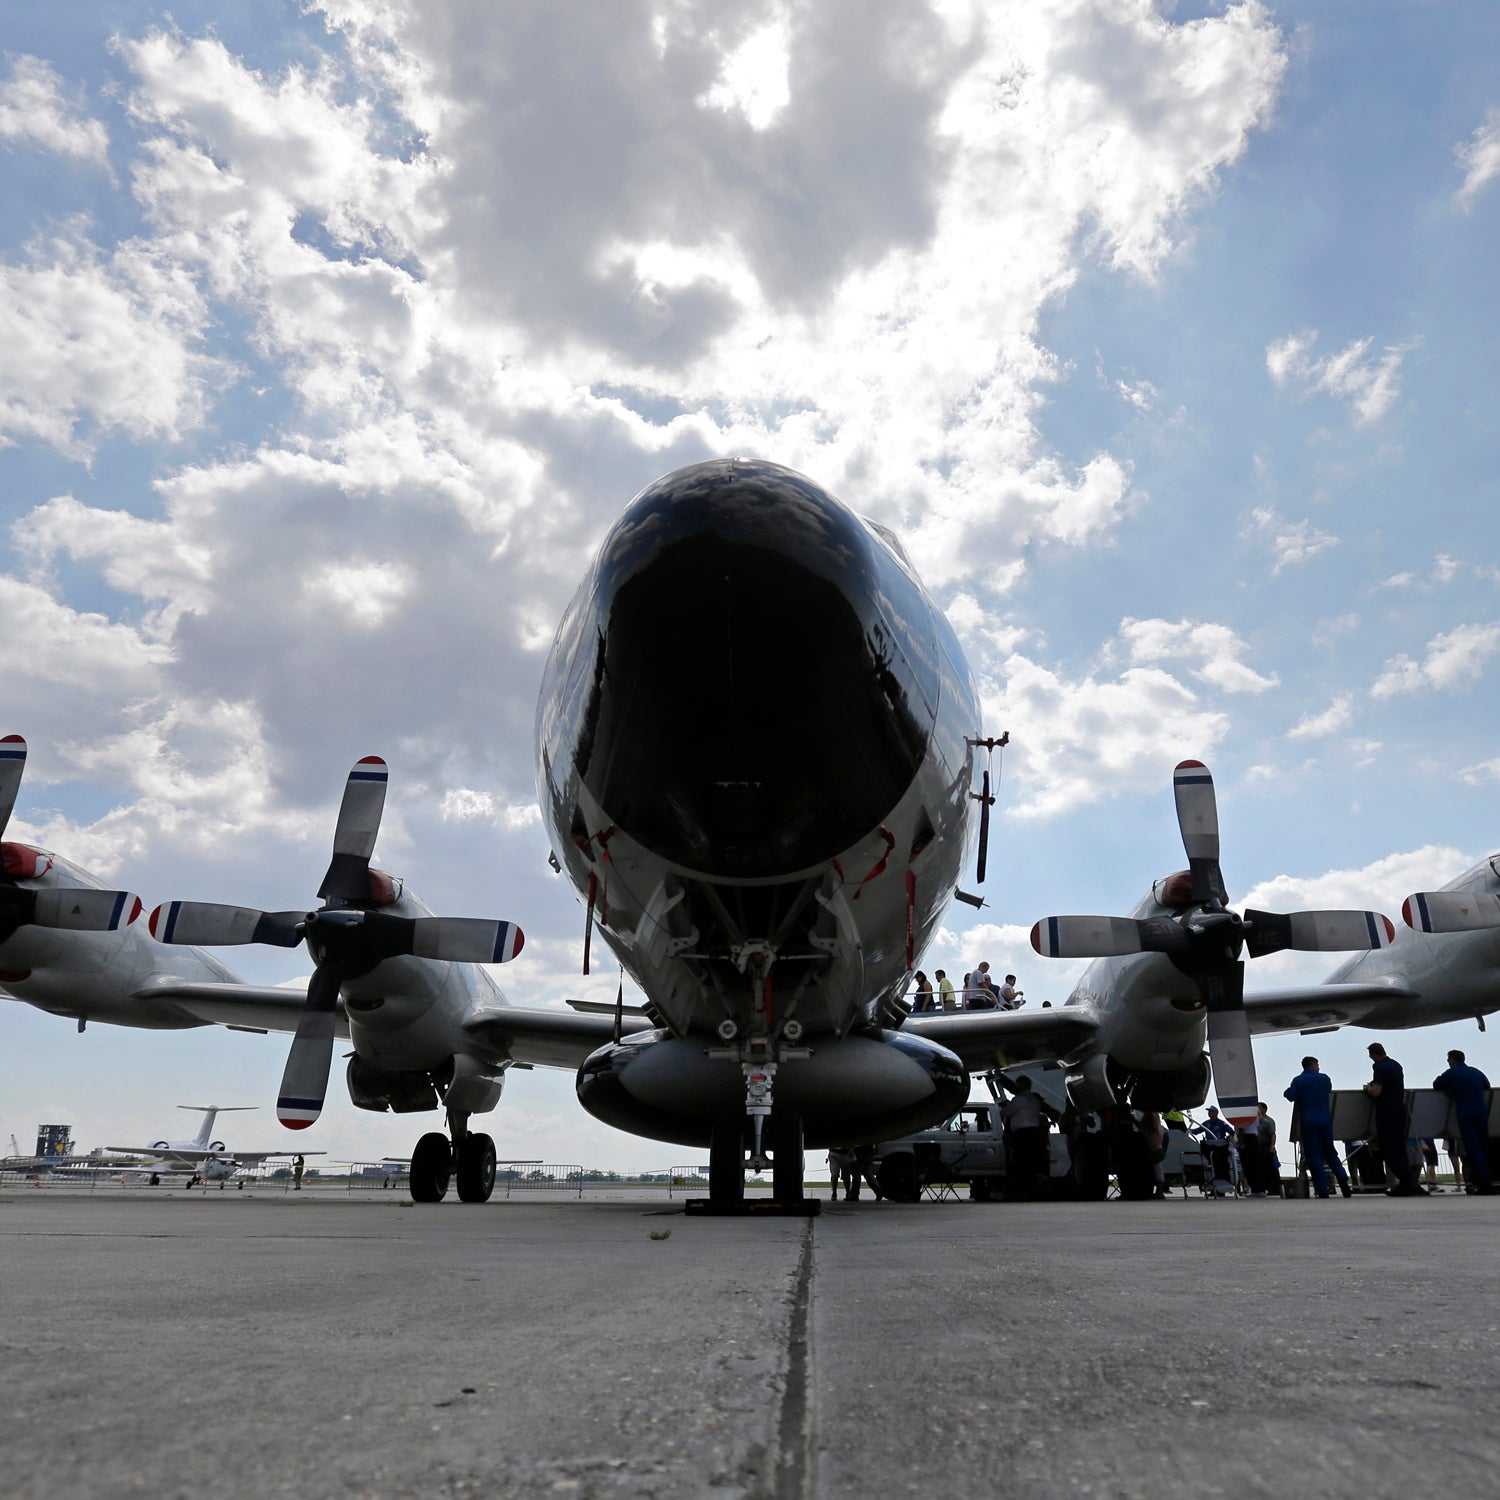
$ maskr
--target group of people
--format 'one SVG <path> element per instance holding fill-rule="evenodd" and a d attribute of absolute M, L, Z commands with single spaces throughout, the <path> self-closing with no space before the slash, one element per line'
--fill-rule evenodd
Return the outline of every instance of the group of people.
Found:
<path fill-rule="evenodd" d="M 912 1014 L 965 1010 L 1014 1010 L 1024 1005 L 1023 992 L 1016 988 L 1016 975 L 1007 973 L 1002 984 L 997 984 L 991 976 L 989 962 L 981 962 L 974 970 L 962 976 L 962 987 L 955 987 L 942 968 L 934 971 L 935 986 L 923 971 L 917 971 L 914 977 Z"/>
<path fill-rule="evenodd" d="M 1394 1181 L 1386 1190 L 1391 1196 L 1423 1196 L 1427 1192 L 1417 1180 L 1418 1170 L 1412 1159 L 1415 1147 L 1426 1158 L 1429 1184 L 1435 1182 L 1436 1142 L 1418 1142 L 1410 1138 L 1404 1069 L 1378 1042 L 1368 1047 L 1373 1076 L 1362 1088 L 1374 1101 L 1373 1120 L 1376 1143 L 1385 1170 Z M 1462 1145 L 1450 1144 L 1450 1151 L 1460 1162 L 1466 1192 L 1491 1195 L 1495 1190 L 1486 1153 L 1489 1130 L 1488 1076 L 1468 1063 L 1463 1050 L 1453 1049 L 1447 1054 L 1448 1068 L 1433 1081 L 1432 1088 L 1451 1097 Z M 1332 1081 L 1320 1071 L 1317 1057 L 1304 1057 L 1302 1071 L 1284 1093 L 1298 1107 L 1303 1153 L 1316 1197 L 1330 1197 L 1330 1173 L 1344 1197 L 1352 1195 L 1348 1175 L 1334 1148 L 1331 1106 Z"/>

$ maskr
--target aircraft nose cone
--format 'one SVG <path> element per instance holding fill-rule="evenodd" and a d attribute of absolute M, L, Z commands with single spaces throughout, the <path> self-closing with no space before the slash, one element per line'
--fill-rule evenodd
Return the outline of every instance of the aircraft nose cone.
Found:
<path fill-rule="evenodd" d="M 937 687 L 921 668 L 932 659 L 931 622 L 923 597 L 861 520 L 810 480 L 775 464 L 722 459 L 675 471 L 640 494 L 609 536 L 598 560 L 592 695 L 577 753 L 588 787 L 618 826 L 662 856 L 702 874 L 749 878 L 785 875 L 824 862 L 861 838 L 898 802 L 918 768 L 930 729 Z"/>

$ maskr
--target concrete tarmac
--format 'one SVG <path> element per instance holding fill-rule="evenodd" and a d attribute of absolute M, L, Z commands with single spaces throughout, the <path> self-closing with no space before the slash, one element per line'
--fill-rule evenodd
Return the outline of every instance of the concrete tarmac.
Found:
<path fill-rule="evenodd" d="M 753 1500 L 922 1495 L 1164 1497 L 1489 1495 L 1500 1488 L 1497 1245 L 1500 1199 L 1023 1204 L 828 1204 L 818 1220 L 698 1219 L 646 1194 L 418 1207 L 392 1194 L 10 1191 L 0 1195 L 0 1492 L 16 1500 L 188 1497 L 749 1497 Z"/>

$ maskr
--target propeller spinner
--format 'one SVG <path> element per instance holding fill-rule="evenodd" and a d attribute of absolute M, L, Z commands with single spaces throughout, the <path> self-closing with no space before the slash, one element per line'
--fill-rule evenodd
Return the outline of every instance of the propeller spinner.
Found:
<path fill-rule="evenodd" d="M 370 755 L 357 762 L 348 777 L 336 824 L 331 861 L 318 893 L 325 905 L 313 911 L 266 911 L 211 903 L 171 901 L 153 910 L 150 931 L 163 942 L 209 946 L 257 943 L 290 948 L 305 940 L 314 966 L 304 1009 L 288 1055 L 277 1102 L 278 1119 L 289 1129 L 306 1128 L 317 1120 L 324 1105 L 331 1064 L 338 1001 L 344 981 L 366 975 L 385 959 L 405 955 L 447 962 L 506 963 L 520 952 L 525 938 L 517 924 L 503 921 L 437 917 L 403 918 L 373 909 L 370 862 L 383 812 L 388 773 L 384 760 Z"/>
<path fill-rule="evenodd" d="M 1231 910 L 1219 861 L 1220 845 L 1216 798 L 1211 774 L 1201 762 L 1188 759 L 1174 771 L 1174 798 L 1182 841 L 1188 857 L 1191 905 L 1178 915 L 1137 919 L 1095 916 L 1064 916 L 1045 918 L 1031 929 L 1035 951 L 1047 957 L 1092 958 L 1145 953 L 1165 953 L 1194 980 L 1207 1014 L 1207 1037 L 1219 1105 L 1229 1122 L 1240 1129 L 1250 1126 L 1257 1116 L 1257 1084 L 1244 998 L 1243 950 L 1251 959 L 1282 950 L 1333 951 L 1383 949 L 1394 940 L 1394 924 L 1377 912 L 1345 910 L 1309 911 L 1284 915 L 1248 909 L 1242 915 Z"/>

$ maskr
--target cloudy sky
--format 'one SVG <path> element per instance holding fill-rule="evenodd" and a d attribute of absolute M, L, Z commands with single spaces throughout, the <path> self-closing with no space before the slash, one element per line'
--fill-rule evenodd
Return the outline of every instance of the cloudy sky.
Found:
<path fill-rule="evenodd" d="M 1047 912 L 1126 912 L 1153 878 L 1179 867 L 1170 768 L 1195 755 L 1216 771 L 1230 894 L 1239 902 L 1398 905 L 1500 847 L 1500 538 L 1496 528 L 1500 9 L 1427 3 L 1181 4 L 1143 0 L 897 3 L 628 0 L 561 5 L 331 0 L 241 6 L 119 1 L 9 8 L 0 71 L 0 494 L 0 717 L 33 751 L 11 836 L 39 841 L 144 894 L 292 907 L 316 890 L 347 766 L 369 752 L 390 761 L 393 786 L 377 856 L 441 912 L 515 918 L 530 940 L 502 981 L 520 1004 L 613 996 L 612 976 L 579 977 L 583 911 L 548 867 L 534 799 L 531 726 L 541 668 L 558 617 L 603 530 L 640 486 L 678 464 L 739 452 L 792 465 L 899 532 L 981 676 L 989 730 L 1008 729 L 986 912 L 957 911 L 926 965 L 1015 967 L 1032 1004 L 1066 994 L 1078 967 L 1035 958 L 1024 933 Z M 237 1140 L 280 1144 L 271 1111 L 285 1039 L 89 1030 L 14 1005 L 0 1013 L 0 1134 L 67 1120 L 82 1144 L 159 1135 L 178 1102 L 265 1105 Z M 665 1165 L 682 1151 L 615 1135 L 582 1116 L 567 1075 L 518 1074 L 490 1125 L 502 1154 L 612 1166 Z M 342 1157 L 408 1151 L 424 1119 L 364 1115 L 339 1102 L 308 1141 Z M 1500 1052 L 1469 1028 L 1401 1036 L 1391 1048 L 1425 1082 L 1454 1038 L 1500 1078 Z M 1320 1046 L 1340 1084 L 1363 1079 L 1365 1033 Z M 240 972 L 263 983 L 297 977 L 299 956 L 241 951 Z M 1254 965 L 1250 986 L 1321 977 L 1324 964 L 1285 957 Z M 1303 1042 L 1260 1043 L 1263 1090 L 1283 1086 Z"/>

